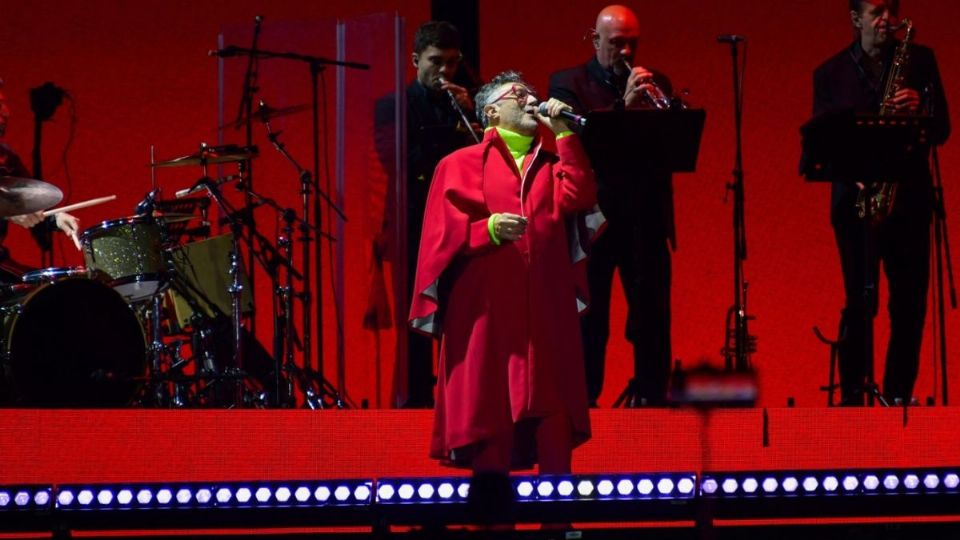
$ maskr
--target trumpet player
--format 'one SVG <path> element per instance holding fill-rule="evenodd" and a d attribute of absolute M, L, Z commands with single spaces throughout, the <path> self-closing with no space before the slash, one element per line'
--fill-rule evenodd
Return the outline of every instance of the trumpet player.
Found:
<path fill-rule="evenodd" d="M 896 183 L 896 194 L 881 220 L 866 226 L 857 207 L 860 191 L 870 186 L 837 182 L 832 186 L 831 220 L 839 253 L 845 293 L 845 304 L 841 319 L 843 341 L 838 352 L 842 405 L 863 406 L 866 392 L 881 391 L 889 404 L 910 404 L 917 375 L 926 311 L 930 250 L 930 228 L 933 209 L 932 181 L 928 163 L 929 148 L 923 148 L 909 164 L 907 177 Z M 849 0 L 848 13 L 854 36 L 852 43 L 818 67 L 814 74 L 813 115 L 851 110 L 866 114 L 927 114 L 931 116 L 930 144 L 943 144 L 950 130 L 946 100 L 934 54 L 930 48 L 912 43 L 904 44 L 895 37 L 897 18 L 896 3 L 889 0 Z M 867 335 L 878 310 L 877 283 L 881 261 L 888 281 L 890 334 L 881 390 L 870 387 L 868 374 L 872 368 Z M 889 75 L 896 63 L 903 78 Z"/>
<path fill-rule="evenodd" d="M 665 401 L 671 363 L 671 307 L 670 303 L 671 251 L 675 243 L 671 173 L 632 168 L 599 178 L 598 204 L 607 221 L 607 229 L 593 244 L 588 265 L 588 281 L 592 307 L 582 320 L 588 395 L 591 405 L 596 406 L 604 380 L 605 353 L 609 334 L 609 308 L 614 270 L 618 268 L 628 307 L 626 337 L 634 347 L 634 377 L 628 385 L 628 405 L 662 405 Z M 572 106 L 576 113 L 615 108 L 660 108 L 666 106 L 671 86 L 665 75 L 642 66 L 637 57 L 637 47 L 640 30 L 639 20 L 633 10 L 621 5 L 610 5 L 600 10 L 590 34 L 595 55 L 584 64 L 554 73 L 550 79 L 549 95 Z"/>

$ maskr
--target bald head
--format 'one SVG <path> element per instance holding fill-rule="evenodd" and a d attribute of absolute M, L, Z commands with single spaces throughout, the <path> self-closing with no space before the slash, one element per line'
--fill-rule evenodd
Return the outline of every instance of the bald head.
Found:
<path fill-rule="evenodd" d="M 618 72 L 625 69 L 624 60 L 633 65 L 636 47 L 639 36 L 639 22 L 635 13 L 630 9 L 621 5 L 611 5 L 602 9 L 597 17 L 595 31 L 594 42 L 598 62 L 604 67 Z"/>

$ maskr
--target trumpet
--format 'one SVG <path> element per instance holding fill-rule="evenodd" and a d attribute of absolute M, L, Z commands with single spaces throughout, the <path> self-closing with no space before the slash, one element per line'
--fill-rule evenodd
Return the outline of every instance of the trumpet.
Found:
<path fill-rule="evenodd" d="M 649 87 L 644 92 L 644 96 L 653 108 L 661 110 L 671 109 L 672 101 L 656 83 L 652 78 L 648 81 Z M 622 58 L 623 65 L 626 67 L 628 73 L 632 72 L 633 67 L 626 58 Z"/>

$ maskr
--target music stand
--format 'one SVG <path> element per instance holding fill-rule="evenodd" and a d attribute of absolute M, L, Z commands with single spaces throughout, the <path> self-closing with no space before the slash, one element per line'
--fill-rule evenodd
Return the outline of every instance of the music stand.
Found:
<path fill-rule="evenodd" d="M 602 177 L 612 173 L 616 176 L 624 176 L 615 173 L 640 169 L 670 172 L 695 172 L 696 164 L 706 113 L 703 109 L 675 109 L 661 110 L 643 109 L 618 111 L 614 110 L 593 111 L 587 114 L 587 123 L 582 134 L 583 144 L 597 173 Z"/>
<path fill-rule="evenodd" d="M 799 172 L 809 181 L 871 184 L 876 182 L 899 183 L 911 178 L 910 169 L 917 159 L 924 159 L 929 147 L 927 142 L 928 116 L 894 116 L 862 115 L 849 110 L 818 115 L 801 126 L 803 156 Z M 871 218 L 868 214 L 863 219 L 864 304 L 863 321 L 864 334 L 863 339 L 867 383 L 864 389 L 871 406 L 875 397 L 884 407 L 889 405 L 881 394 L 875 381 L 873 318 L 874 296 L 877 292 L 877 286 L 871 272 L 871 263 L 876 255 L 873 248 L 874 235 Z"/>
<path fill-rule="evenodd" d="M 706 113 L 703 109 L 688 109 L 675 108 L 666 110 L 606 110 L 589 112 L 582 136 L 583 145 L 600 180 L 606 189 L 616 191 L 622 182 L 637 180 L 644 175 L 633 172 L 638 170 L 675 173 L 695 171 Z M 614 403 L 613 408 L 619 407 L 624 403 L 633 404 L 636 397 L 636 372 L 634 376 Z"/>

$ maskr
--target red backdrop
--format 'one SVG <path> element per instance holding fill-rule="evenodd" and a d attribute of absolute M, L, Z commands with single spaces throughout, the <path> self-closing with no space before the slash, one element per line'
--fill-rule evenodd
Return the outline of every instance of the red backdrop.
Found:
<path fill-rule="evenodd" d="M 733 128 L 729 49 L 714 42 L 718 33 L 739 33 L 750 37 L 745 85 L 744 138 L 749 256 L 745 269 L 750 285 L 750 311 L 758 317 L 750 330 L 759 337 L 759 351 L 753 360 L 761 375 L 761 402 L 781 406 L 792 395 L 801 406 L 820 405 L 824 399 L 816 388 L 826 380 L 827 350 L 814 339 L 810 327 L 817 325 L 833 335 L 842 301 L 839 268 L 828 220 L 828 188 L 804 183 L 796 174 L 800 126 L 810 113 L 811 73 L 818 63 L 847 44 L 851 35 L 843 1 L 821 0 L 789 4 L 756 0 L 706 3 L 690 0 L 627 3 L 643 14 L 639 62 L 668 72 L 676 87 L 691 89 L 690 101 L 709 111 L 697 172 L 675 179 L 679 250 L 674 257 L 674 355 L 689 365 L 704 357 L 718 364 L 726 311 L 732 299 L 731 205 L 723 202 L 733 163 Z M 149 146 L 156 145 L 162 157 L 191 151 L 199 141 L 216 141 L 216 62 L 206 56 L 222 26 L 246 24 L 258 13 L 267 21 L 325 20 L 396 10 L 406 18 L 408 47 L 413 29 L 430 15 L 428 1 L 365 0 L 325 2 L 183 1 L 48 3 L 8 1 L 0 21 L 0 70 L 14 114 L 7 138 L 26 158 L 32 146 L 28 89 L 51 79 L 76 98 L 77 127 L 66 170 L 59 161 L 69 136 L 69 116 L 63 108 L 45 130 L 45 176 L 65 190 L 69 203 L 116 192 L 118 201 L 77 213 L 85 226 L 127 215 L 149 187 Z M 582 37 L 605 2 L 548 3 L 483 0 L 480 13 L 482 73 L 487 77 L 506 68 L 520 69 L 544 92 L 550 71 L 585 61 L 593 51 Z M 935 47 L 949 100 L 955 98 L 960 43 L 951 38 L 950 21 L 960 8 L 943 1 L 913 0 L 902 8 L 916 23 L 918 41 Z M 614 327 L 606 389 L 600 403 L 609 405 L 629 376 L 629 349 L 622 339 L 623 305 L 618 301 L 614 310 Z M 960 191 L 951 182 L 960 166 L 960 148 L 952 140 L 941 155 L 949 210 L 960 207 Z M 369 361 L 351 355 L 350 341 L 367 339 L 362 333 L 347 333 L 347 387 L 355 400 L 374 399 L 375 387 L 349 377 L 350 363 Z M 917 396 L 934 395 L 933 337 L 928 323 Z M 37 263 L 37 251 L 23 230 L 13 227 L 8 244 L 23 262 Z M 80 264 L 81 258 L 62 241 L 56 264 Z M 951 351 L 958 351 L 955 316 L 947 314 Z M 878 317 L 878 342 L 886 343 L 886 320 Z M 292 129 L 306 129 L 307 116 L 287 120 Z M 269 345 L 269 324 L 260 324 L 261 339 Z M 297 194 L 278 188 L 278 196 L 295 200 Z M 949 231 L 955 240 L 960 234 L 955 218 Z M 328 378 L 336 380 L 333 362 L 327 362 Z M 263 296 L 266 280 L 258 281 L 258 295 Z M 327 338 L 328 358 L 333 358 L 332 339 Z M 330 76 L 327 89 L 332 101 L 334 90 Z"/>

